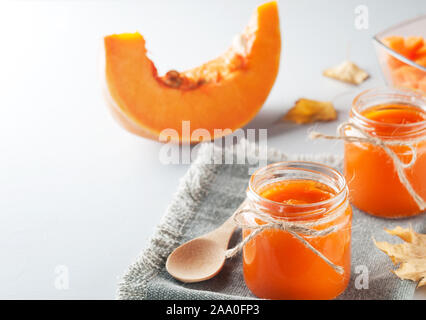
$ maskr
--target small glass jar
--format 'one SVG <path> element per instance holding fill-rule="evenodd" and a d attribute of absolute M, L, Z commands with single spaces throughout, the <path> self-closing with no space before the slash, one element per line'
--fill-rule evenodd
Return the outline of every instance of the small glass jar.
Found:
<path fill-rule="evenodd" d="M 344 291 L 347 286 L 350 277 L 351 253 L 351 225 L 352 211 L 348 201 L 348 191 L 344 177 L 338 172 L 330 167 L 315 163 L 298 161 L 276 163 L 258 170 L 252 175 L 247 192 L 247 203 L 254 210 L 274 219 L 307 227 L 319 231 L 334 230 L 323 236 L 298 234 L 314 248 L 335 265 L 344 269 L 339 273 L 322 258 L 310 249 L 299 239 L 286 230 L 275 228 L 270 228 L 263 230 L 246 243 L 243 249 L 243 266 L 245 282 L 250 290 L 258 297 L 270 299 L 330 299 L 334 298 Z M 332 196 L 325 200 L 316 201 L 309 203 L 299 203 L 295 201 L 278 202 L 262 196 L 266 191 L 281 183 L 291 190 L 292 184 L 296 185 L 303 192 L 305 182 L 323 185 L 332 191 Z M 243 219 L 245 224 L 259 226 L 266 223 L 252 212 L 244 212 Z M 243 238 L 247 237 L 255 229 L 251 228 L 243 228 Z"/>
<path fill-rule="evenodd" d="M 423 140 L 413 144 L 416 155 L 414 163 L 403 171 L 414 190 L 421 198 L 426 199 L 426 100 L 420 95 L 407 91 L 401 91 L 385 88 L 367 90 L 354 98 L 349 121 L 371 135 L 379 138 L 384 142 L 418 140 Z M 415 201 L 401 181 L 397 173 L 395 163 L 382 147 L 370 143 L 360 142 L 345 142 L 344 161 L 344 173 L 348 184 L 351 203 L 363 211 L 376 216 L 391 218 L 407 217 L 419 214 L 423 211 Z M 413 150 L 404 145 L 390 146 L 390 148 L 405 165 L 413 160 Z M 345 135 L 358 136 L 356 130 L 350 128 L 345 131 Z M 374 117 L 366 115 L 369 109 L 375 111 L 375 107 L 380 113 Z M 423 121 L 409 121 L 417 111 L 420 119 L 424 117 Z M 393 119 L 394 124 L 379 118 L 396 116 L 401 117 Z"/>

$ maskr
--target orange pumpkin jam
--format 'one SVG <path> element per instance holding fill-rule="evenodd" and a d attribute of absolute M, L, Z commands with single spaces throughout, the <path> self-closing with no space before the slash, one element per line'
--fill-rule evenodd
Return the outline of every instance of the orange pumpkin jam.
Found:
<path fill-rule="evenodd" d="M 364 211 L 377 216 L 392 218 L 406 217 L 420 214 L 422 211 L 399 179 L 394 162 L 386 152 L 381 147 L 367 143 L 352 143 L 345 143 L 345 175 L 349 188 L 351 202 L 357 207 Z M 406 141 L 424 138 L 426 134 L 426 113 L 423 109 L 411 104 L 405 103 L 392 102 L 387 104 L 374 105 L 361 110 L 352 110 L 352 119 L 362 125 L 364 130 L 386 142 L 394 140 Z M 411 167 L 404 169 L 405 174 L 412 187 L 419 196 L 426 200 L 426 141 L 424 140 L 413 144 L 416 155 L 416 159 Z M 404 163 L 409 163 L 413 158 L 413 152 L 408 146 L 407 145 L 389 146 Z"/>
<path fill-rule="evenodd" d="M 344 291 L 348 283 L 350 275 L 350 255 L 351 221 L 352 212 L 346 195 L 338 194 L 337 190 L 324 183 L 313 180 L 301 178 L 285 180 L 271 183 L 257 189 L 258 198 L 255 202 L 267 212 L 276 219 L 283 219 L 300 224 L 318 222 L 314 229 L 320 230 L 339 225 L 338 230 L 324 236 L 308 236 L 302 235 L 311 245 L 335 264 L 344 268 L 343 274 L 338 273 L 320 257 L 308 248 L 298 239 L 288 232 L 278 229 L 266 229 L 249 241 L 245 246 L 243 252 L 243 264 L 245 281 L 250 290 L 258 297 L 270 299 L 332 299 Z M 260 224 L 266 223 L 249 215 L 245 219 Z M 252 231 L 248 229 L 243 231 L 243 237 L 248 236 Z M 329 217 L 328 221 L 320 222 Z"/>

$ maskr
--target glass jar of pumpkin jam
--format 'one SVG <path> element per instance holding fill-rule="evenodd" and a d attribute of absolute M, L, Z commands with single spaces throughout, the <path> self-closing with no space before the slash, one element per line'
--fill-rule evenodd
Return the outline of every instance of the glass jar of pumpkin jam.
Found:
<path fill-rule="evenodd" d="M 418 141 L 413 144 L 416 155 L 414 163 L 403 171 L 414 190 L 421 198 L 426 199 L 426 140 L 426 100 L 421 96 L 413 93 L 384 88 L 368 90 L 360 94 L 354 99 L 350 115 L 350 121 L 370 134 L 381 139 L 386 142 L 399 140 L 403 142 L 415 139 Z M 399 179 L 394 162 L 382 147 L 368 143 L 352 142 L 345 142 L 344 161 L 344 172 L 349 189 L 350 199 L 353 205 L 366 212 L 380 217 L 393 218 L 407 217 L 419 214 L 423 211 L 416 202 Z M 389 146 L 403 163 L 410 163 L 414 151 L 405 145 Z M 356 135 L 353 129 L 347 129 L 345 135 Z"/>
<path fill-rule="evenodd" d="M 275 228 L 265 229 L 246 243 L 243 249 L 243 268 L 245 281 L 249 289 L 258 297 L 270 299 L 332 299 L 344 291 L 350 278 L 350 262 L 351 224 L 352 212 L 348 200 L 348 192 L 344 177 L 334 169 L 321 164 L 306 162 L 281 162 L 260 169 L 252 175 L 247 192 L 247 200 L 252 208 L 277 220 L 289 222 L 319 230 L 335 230 L 326 235 L 317 236 L 298 234 L 334 264 L 343 268 L 343 273 L 339 273 L 298 239 L 287 231 Z M 244 214 L 245 224 L 260 225 L 266 223 L 255 214 L 249 212 Z M 243 238 L 247 237 L 254 230 L 250 228 L 243 229 Z"/>

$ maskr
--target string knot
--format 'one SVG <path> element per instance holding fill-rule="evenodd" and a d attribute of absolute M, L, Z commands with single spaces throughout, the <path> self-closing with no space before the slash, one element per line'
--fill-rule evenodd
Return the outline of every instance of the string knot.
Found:
<path fill-rule="evenodd" d="M 325 236 L 337 230 L 341 225 L 334 226 L 324 229 L 318 230 L 313 227 L 319 225 L 320 221 L 307 223 L 303 224 L 275 218 L 270 215 L 265 213 L 260 210 L 255 208 L 246 199 L 238 210 L 234 214 L 234 223 L 243 229 L 247 229 L 252 231 L 243 240 L 233 248 L 227 250 L 225 254 L 226 258 L 230 258 L 236 255 L 247 243 L 258 235 L 258 234 L 267 229 L 278 229 L 289 233 L 307 247 L 311 251 L 322 259 L 338 273 L 343 275 L 344 268 L 333 263 L 319 251 L 315 248 L 305 239 L 302 236 L 318 237 Z M 335 219 L 346 211 L 346 207 L 338 209 L 337 214 L 332 217 L 327 218 L 329 219 Z M 259 223 L 254 220 L 248 223 L 245 214 L 250 213 L 254 219 L 259 219 L 263 223 Z"/>

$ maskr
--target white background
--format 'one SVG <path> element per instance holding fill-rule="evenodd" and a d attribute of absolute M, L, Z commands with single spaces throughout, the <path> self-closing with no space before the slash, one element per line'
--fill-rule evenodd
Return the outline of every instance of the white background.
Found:
<path fill-rule="evenodd" d="M 102 96 L 99 64 L 103 36 L 114 33 L 139 31 L 145 36 L 150 53 L 161 73 L 171 69 L 181 70 L 195 66 L 223 52 L 237 32 L 242 31 L 256 5 L 262 1 L 251 0 L 189 1 L 137 1 L 31 1 L 0 1 L 0 298 L 92 298 L 97 299 L 114 298 L 118 278 L 141 251 L 170 200 L 187 165 L 164 166 L 158 160 L 160 144 L 131 135 L 118 126 L 109 114 Z M 426 13 L 425 0 L 315 1 L 288 0 L 279 1 L 283 47 L 279 78 L 265 106 L 249 127 L 269 129 L 269 145 L 290 153 L 341 152 L 341 143 L 307 141 L 306 136 L 307 126 L 298 126 L 277 122 L 299 97 L 323 100 L 333 100 L 339 110 L 339 121 L 344 120 L 352 98 L 359 90 L 383 84 L 371 40 L 372 35 L 398 22 Z M 355 87 L 322 77 L 321 70 L 340 62 L 348 57 L 353 60 L 373 76 L 361 86 Z M 358 30 L 354 27 L 355 7 L 365 3 L 369 9 L 369 30 Z M 69 271 L 69 290 L 55 289 L 55 267 L 65 265 Z M 318 126 L 323 131 L 334 132 L 337 122 Z"/>

